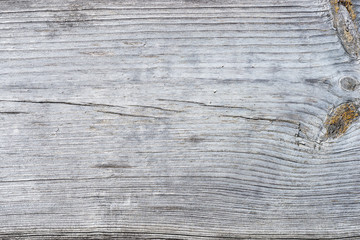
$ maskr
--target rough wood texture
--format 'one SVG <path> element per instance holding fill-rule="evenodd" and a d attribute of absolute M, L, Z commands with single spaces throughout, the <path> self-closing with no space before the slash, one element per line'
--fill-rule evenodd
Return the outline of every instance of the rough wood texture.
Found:
<path fill-rule="evenodd" d="M 357 120 L 359 90 L 350 84 L 359 84 L 360 75 L 359 62 L 346 52 L 334 26 L 330 1 L 298 0 L 187 0 L 181 1 L 89 0 L 2 0 L 0 6 L 0 164 L 0 237 L 42 239 L 76 238 L 205 239 L 276 238 L 360 238 L 360 125 Z M 359 19 L 360 1 L 353 1 L 353 5 Z M 351 115 L 340 106 L 351 106 Z M 348 123 L 343 121 L 346 116 L 352 116 Z"/>

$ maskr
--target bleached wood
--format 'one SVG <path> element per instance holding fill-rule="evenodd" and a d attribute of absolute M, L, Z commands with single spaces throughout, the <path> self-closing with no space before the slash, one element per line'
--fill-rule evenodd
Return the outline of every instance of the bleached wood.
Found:
<path fill-rule="evenodd" d="M 106 0 L 84 1 L 56 0 L 16 1 L 4 0 L 0 5 L 0 164 L 0 238 L 51 239 L 67 238 L 181 239 L 316 238 L 356 238 L 360 236 L 360 205 L 359 122 L 354 122 L 342 137 L 324 140 L 324 121 L 333 108 L 347 101 L 357 101 L 359 90 L 347 91 L 340 86 L 340 78 L 349 77 L 360 80 L 359 63 L 347 54 L 333 26 L 329 2 L 308 0 L 251 0 L 118 1 Z M 353 1 L 355 10 L 359 11 L 359 1 Z"/>

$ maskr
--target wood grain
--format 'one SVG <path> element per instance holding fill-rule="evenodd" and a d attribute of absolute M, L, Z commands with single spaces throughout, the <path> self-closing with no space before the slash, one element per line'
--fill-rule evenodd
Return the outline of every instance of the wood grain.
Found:
<path fill-rule="evenodd" d="M 340 137 L 325 139 L 326 129 L 323 124 L 336 107 L 347 102 L 358 102 L 359 90 L 348 91 L 341 88 L 340 79 L 347 77 L 360 80 L 359 62 L 346 52 L 334 26 L 330 2 L 323 0 L 243 0 L 123 1 L 101 0 L 88 1 L 54 0 L 2 0 L 0 6 L 0 172 L 0 238 L 51 239 L 71 238 L 94 239 L 265 239 L 335 239 L 360 237 L 360 204 L 359 123 L 355 120 Z M 353 1 L 359 23 L 360 1 Z"/>

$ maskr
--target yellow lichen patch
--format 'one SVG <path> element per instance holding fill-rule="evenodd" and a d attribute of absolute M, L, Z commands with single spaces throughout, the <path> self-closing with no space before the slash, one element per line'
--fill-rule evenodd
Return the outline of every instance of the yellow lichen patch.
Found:
<path fill-rule="evenodd" d="M 339 5 L 338 7 L 339 3 L 339 0 L 332 0 L 330 1 L 333 6 L 336 13 L 338 13 L 339 9 Z"/>
<path fill-rule="evenodd" d="M 327 118 L 325 122 L 325 126 L 327 130 L 326 135 L 327 138 L 335 138 L 340 136 L 344 134 L 353 122 L 357 119 L 359 115 L 358 108 L 355 104 L 350 102 L 351 103 L 346 103 L 342 104 L 336 108 L 335 109 L 331 115 Z"/>
<path fill-rule="evenodd" d="M 346 7 L 352 19 L 355 20 L 356 16 L 355 12 L 353 8 L 353 5 L 351 0 L 339 0 L 340 3 Z"/>
<path fill-rule="evenodd" d="M 331 3 L 334 5 L 334 9 L 337 14 L 339 10 L 339 4 L 341 4 L 346 7 L 347 11 L 348 10 L 350 17 L 351 15 L 352 20 L 355 20 L 356 16 L 356 14 L 353 8 L 352 0 L 331 0 Z"/>

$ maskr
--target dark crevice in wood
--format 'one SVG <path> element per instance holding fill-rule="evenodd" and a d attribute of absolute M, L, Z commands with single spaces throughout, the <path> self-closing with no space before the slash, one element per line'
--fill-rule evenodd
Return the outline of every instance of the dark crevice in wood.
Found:
<path fill-rule="evenodd" d="M 99 112 L 104 113 L 117 115 L 122 116 L 129 117 L 144 118 L 161 119 L 168 119 L 165 117 L 157 117 L 153 116 L 141 115 L 129 114 L 117 112 L 107 111 L 103 111 L 97 110 L 97 112 Z"/>
<path fill-rule="evenodd" d="M 44 104 L 58 104 L 71 105 L 78 106 L 97 107 L 112 107 L 123 108 L 127 108 L 122 106 L 116 105 L 105 104 L 91 103 L 78 103 L 62 101 L 52 101 L 46 100 L 42 101 L 30 100 L 8 100 L 0 99 L 0 102 L 10 102 L 25 103 Z"/>
<path fill-rule="evenodd" d="M 117 164 L 106 163 L 102 164 L 97 164 L 92 167 L 96 168 L 132 168 L 132 166 L 125 164 Z"/>
<path fill-rule="evenodd" d="M 192 101 L 182 100 L 164 99 L 157 99 L 155 100 L 161 101 L 174 102 L 181 103 L 194 104 L 207 107 L 222 108 L 237 109 L 241 109 L 246 110 L 253 111 L 252 109 L 244 107 L 233 106 L 219 105 L 215 105 L 207 104 L 200 102 Z"/>
<path fill-rule="evenodd" d="M 9 111 L 7 112 L 0 112 L 0 114 L 2 114 L 15 115 L 20 114 L 30 114 L 27 112 L 21 112 L 13 111 Z"/>
<path fill-rule="evenodd" d="M 128 106 L 137 107 L 146 108 L 159 110 L 167 112 L 174 112 L 179 113 L 184 111 L 177 110 L 167 109 L 159 107 L 152 106 L 138 105 L 130 105 Z"/>
<path fill-rule="evenodd" d="M 221 117 L 227 117 L 236 118 L 240 118 L 250 120 L 258 121 L 262 121 L 277 122 L 288 123 L 296 125 L 300 125 L 298 124 L 300 123 L 292 120 L 278 119 L 265 118 L 259 117 L 248 117 L 237 115 L 221 115 Z"/>

